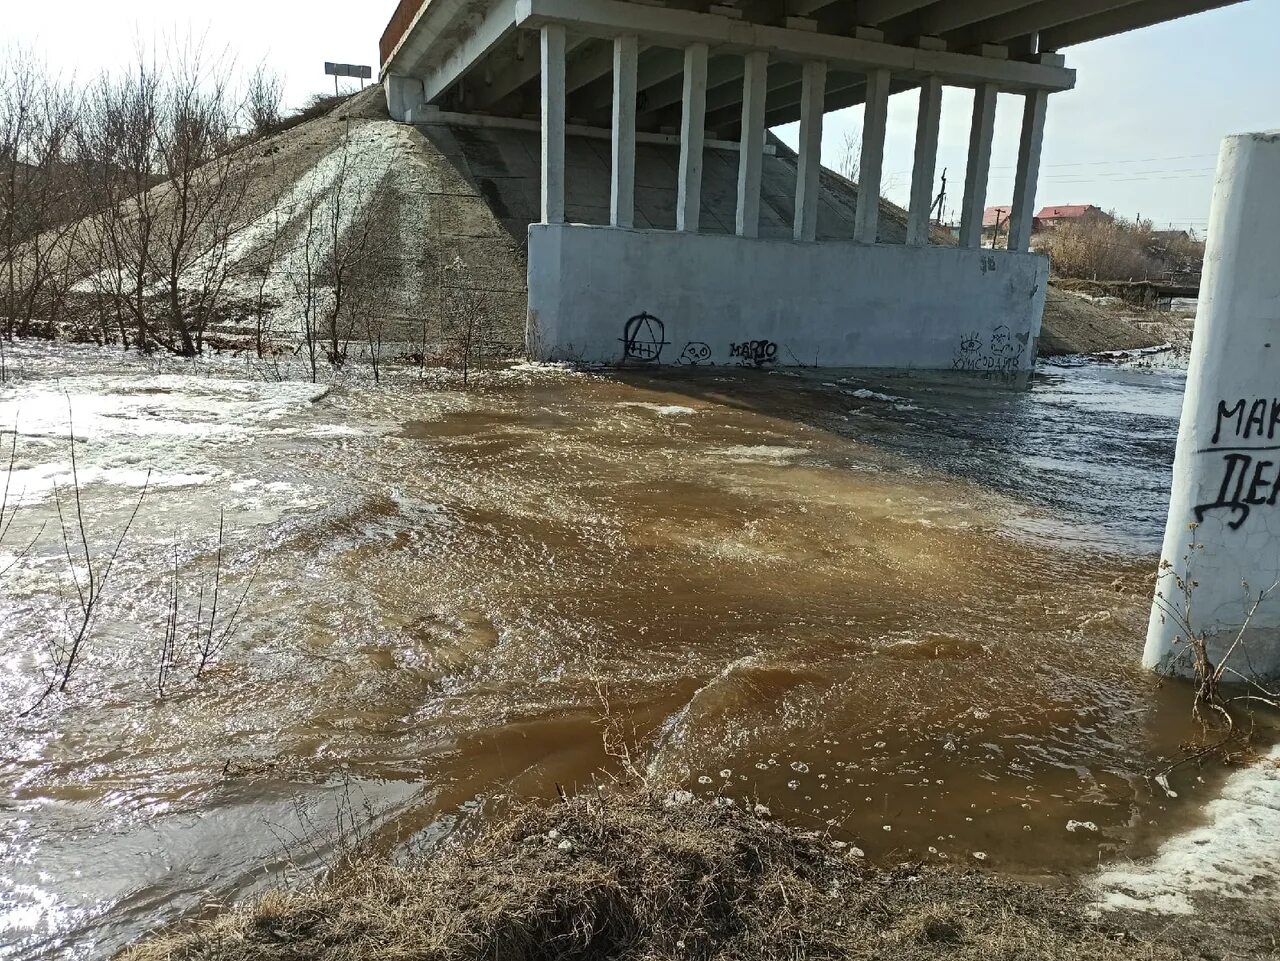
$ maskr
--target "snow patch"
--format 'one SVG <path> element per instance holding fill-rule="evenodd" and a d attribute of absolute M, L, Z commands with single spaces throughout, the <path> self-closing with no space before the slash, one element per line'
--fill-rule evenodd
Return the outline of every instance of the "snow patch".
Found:
<path fill-rule="evenodd" d="M 1220 797 L 1205 806 L 1206 824 L 1174 837 L 1162 844 L 1155 857 L 1146 861 L 1114 866 L 1098 874 L 1091 882 L 1101 910 L 1129 909 L 1160 913 L 1189 914 L 1195 912 L 1194 896 L 1242 899 L 1275 897 L 1277 881 L 1280 877 L 1280 747 L 1276 748 L 1260 763 L 1230 776 Z"/>

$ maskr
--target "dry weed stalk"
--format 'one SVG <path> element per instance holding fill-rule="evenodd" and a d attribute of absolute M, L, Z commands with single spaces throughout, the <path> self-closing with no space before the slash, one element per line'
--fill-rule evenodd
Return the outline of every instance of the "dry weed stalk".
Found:
<path fill-rule="evenodd" d="M 0 491 L 0 547 L 3 547 L 10 534 L 20 509 L 22 494 L 12 490 L 13 479 L 17 460 L 17 420 L 15 419 L 6 466 L 3 487 Z M 15 548 L 9 562 L 0 567 L 1 579 L 17 566 L 29 553 L 43 532 L 46 526 L 43 522 L 26 543 Z"/>
<path fill-rule="evenodd" d="M 95 559 L 89 544 L 88 528 L 85 521 L 75 446 L 74 424 L 68 399 L 68 421 L 74 515 L 69 523 L 61 488 L 55 482 L 54 495 L 63 550 L 69 576 L 75 589 L 74 605 L 64 590 L 64 638 L 51 638 L 48 644 L 49 664 L 47 685 L 34 703 L 18 716 L 26 716 L 42 705 L 52 693 L 66 691 L 100 609 L 116 563 L 149 489 L 151 471 L 147 472 L 141 491 L 117 539 L 104 558 Z"/>
<path fill-rule="evenodd" d="M 201 573 L 196 591 L 196 604 L 189 628 L 184 629 L 184 606 L 178 547 L 175 534 L 166 603 L 166 617 L 157 666 L 156 691 L 161 699 L 168 694 L 176 671 L 184 661 L 182 639 L 189 637 L 195 664 L 190 677 L 191 683 L 198 682 L 209 668 L 217 661 L 232 639 L 238 626 L 241 612 L 257 574 L 256 566 L 251 572 L 229 615 L 221 610 L 224 571 L 223 560 L 225 545 L 225 513 L 220 511 L 214 569 L 211 583 Z"/>

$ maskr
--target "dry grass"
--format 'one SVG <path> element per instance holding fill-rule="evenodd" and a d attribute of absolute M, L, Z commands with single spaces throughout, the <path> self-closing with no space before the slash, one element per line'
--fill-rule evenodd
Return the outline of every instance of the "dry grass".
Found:
<path fill-rule="evenodd" d="M 332 877 L 303 888 L 277 890 L 219 916 L 159 935 L 125 952 L 124 961 L 268 961 L 387 959 L 531 961 L 535 959 L 749 959 L 755 961 L 850 958 L 925 959 L 1120 959 L 1201 957 L 1201 943 L 1184 939 L 1189 955 L 1166 943 L 1137 938 L 1106 922 L 1087 919 L 1084 902 L 1070 893 L 982 874 L 907 867 L 884 871 L 866 865 L 856 849 L 773 823 L 733 805 L 705 804 L 662 792 L 594 790 L 551 806 L 523 805 L 471 837 L 402 866 L 357 857 Z"/>
<path fill-rule="evenodd" d="M 1204 244 L 1186 237 L 1155 232 L 1149 221 L 1131 222 L 1117 219 L 1067 223 L 1038 236 L 1036 248 L 1049 256 L 1054 277 L 1112 281 L 1146 280 L 1167 275 L 1198 274 L 1203 258 Z"/>

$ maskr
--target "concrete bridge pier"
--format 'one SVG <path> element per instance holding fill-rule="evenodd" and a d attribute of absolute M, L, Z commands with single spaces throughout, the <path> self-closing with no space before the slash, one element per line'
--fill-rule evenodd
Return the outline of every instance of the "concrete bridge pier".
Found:
<path fill-rule="evenodd" d="M 1195 671 L 1189 639 L 1202 636 L 1211 662 L 1226 664 L 1225 680 L 1280 676 L 1280 445 L 1280 272 L 1277 268 L 1274 225 L 1280 220 L 1280 131 L 1232 136 L 1223 142 L 1215 184 L 1200 300 L 1174 465 L 1173 486 L 1157 590 L 1150 619 L 1144 664 L 1161 672 L 1190 675 Z"/>
<path fill-rule="evenodd" d="M 689 16 L 666 25 L 661 11 L 644 7 L 634 25 L 656 18 L 664 32 L 660 37 L 614 29 L 611 210 L 609 226 L 564 223 L 565 35 L 584 26 L 549 18 L 540 23 L 543 220 L 529 231 L 529 343 L 537 357 L 630 365 L 695 364 L 905 367 L 966 370 L 989 375 L 1015 375 L 1033 365 L 1047 277 L 1045 258 L 1027 253 L 1048 92 L 1063 86 L 1062 57 L 1039 54 L 1035 64 L 962 60 L 994 74 L 983 79 L 950 76 L 942 70 L 911 79 L 921 90 L 906 244 L 881 244 L 877 228 L 888 97 L 900 80 L 893 69 L 872 65 L 864 71 L 867 101 L 855 237 L 847 241 L 820 240 L 820 145 L 829 70 L 848 65 L 810 54 L 798 63 L 800 136 L 791 240 L 760 239 L 761 173 L 772 72 L 792 66 L 778 59 L 777 46 L 741 49 L 735 232 L 732 236 L 700 232 L 698 212 L 707 96 L 707 50 L 715 35 L 687 34 L 681 53 L 684 65 L 676 231 L 634 228 L 636 52 L 663 40 Z M 972 81 L 976 95 L 960 245 L 938 244 L 930 220 L 944 89 L 956 81 Z M 1008 250 L 981 249 L 981 219 L 990 168 L 999 74 L 1008 70 L 1020 76 L 1025 108 L 1017 171 L 1013 242 Z M 812 50 L 812 32 L 783 29 L 796 57 Z"/>

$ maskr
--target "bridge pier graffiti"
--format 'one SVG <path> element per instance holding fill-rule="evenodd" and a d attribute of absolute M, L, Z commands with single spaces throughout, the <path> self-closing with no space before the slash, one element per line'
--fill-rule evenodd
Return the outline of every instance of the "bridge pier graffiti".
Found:
<path fill-rule="evenodd" d="M 661 354 L 663 347 L 669 343 L 665 338 L 665 326 L 662 320 L 643 312 L 633 316 L 626 321 L 622 338 L 624 363 L 628 362 L 643 365 L 657 365 L 661 363 Z"/>
<path fill-rule="evenodd" d="M 751 340 L 730 344 L 730 357 L 738 360 L 740 366 L 759 367 L 775 364 L 778 353 L 778 344 L 769 340 Z"/>
<path fill-rule="evenodd" d="M 1193 511 L 1197 522 L 1203 524 L 1210 511 L 1227 510 L 1230 516 L 1226 526 L 1233 531 L 1239 530 L 1248 520 L 1254 507 L 1274 507 L 1280 497 L 1280 444 L 1275 441 L 1280 428 L 1280 398 L 1239 398 L 1229 405 L 1227 400 L 1218 400 L 1210 444 L 1198 450 L 1197 454 L 1221 454 L 1220 477 L 1216 499 L 1195 505 Z"/>
<path fill-rule="evenodd" d="M 682 366 L 695 366 L 712 365 L 712 349 L 707 343 L 699 341 L 689 341 L 685 346 L 676 363 Z"/>
<path fill-rule="evenodd" d="M 985 339 L 978 331 L 969 332 L 962 336 L 953 357 L 952 370 L 979 372 L 991 376 L 1007 376 L 1018 372 L 1024 367 L 1024 357 L 1030 341 L 1030 333 L 1026 331 L 1014 334 L 1007 325 L 1000 324 L 993 328 Z"/>

